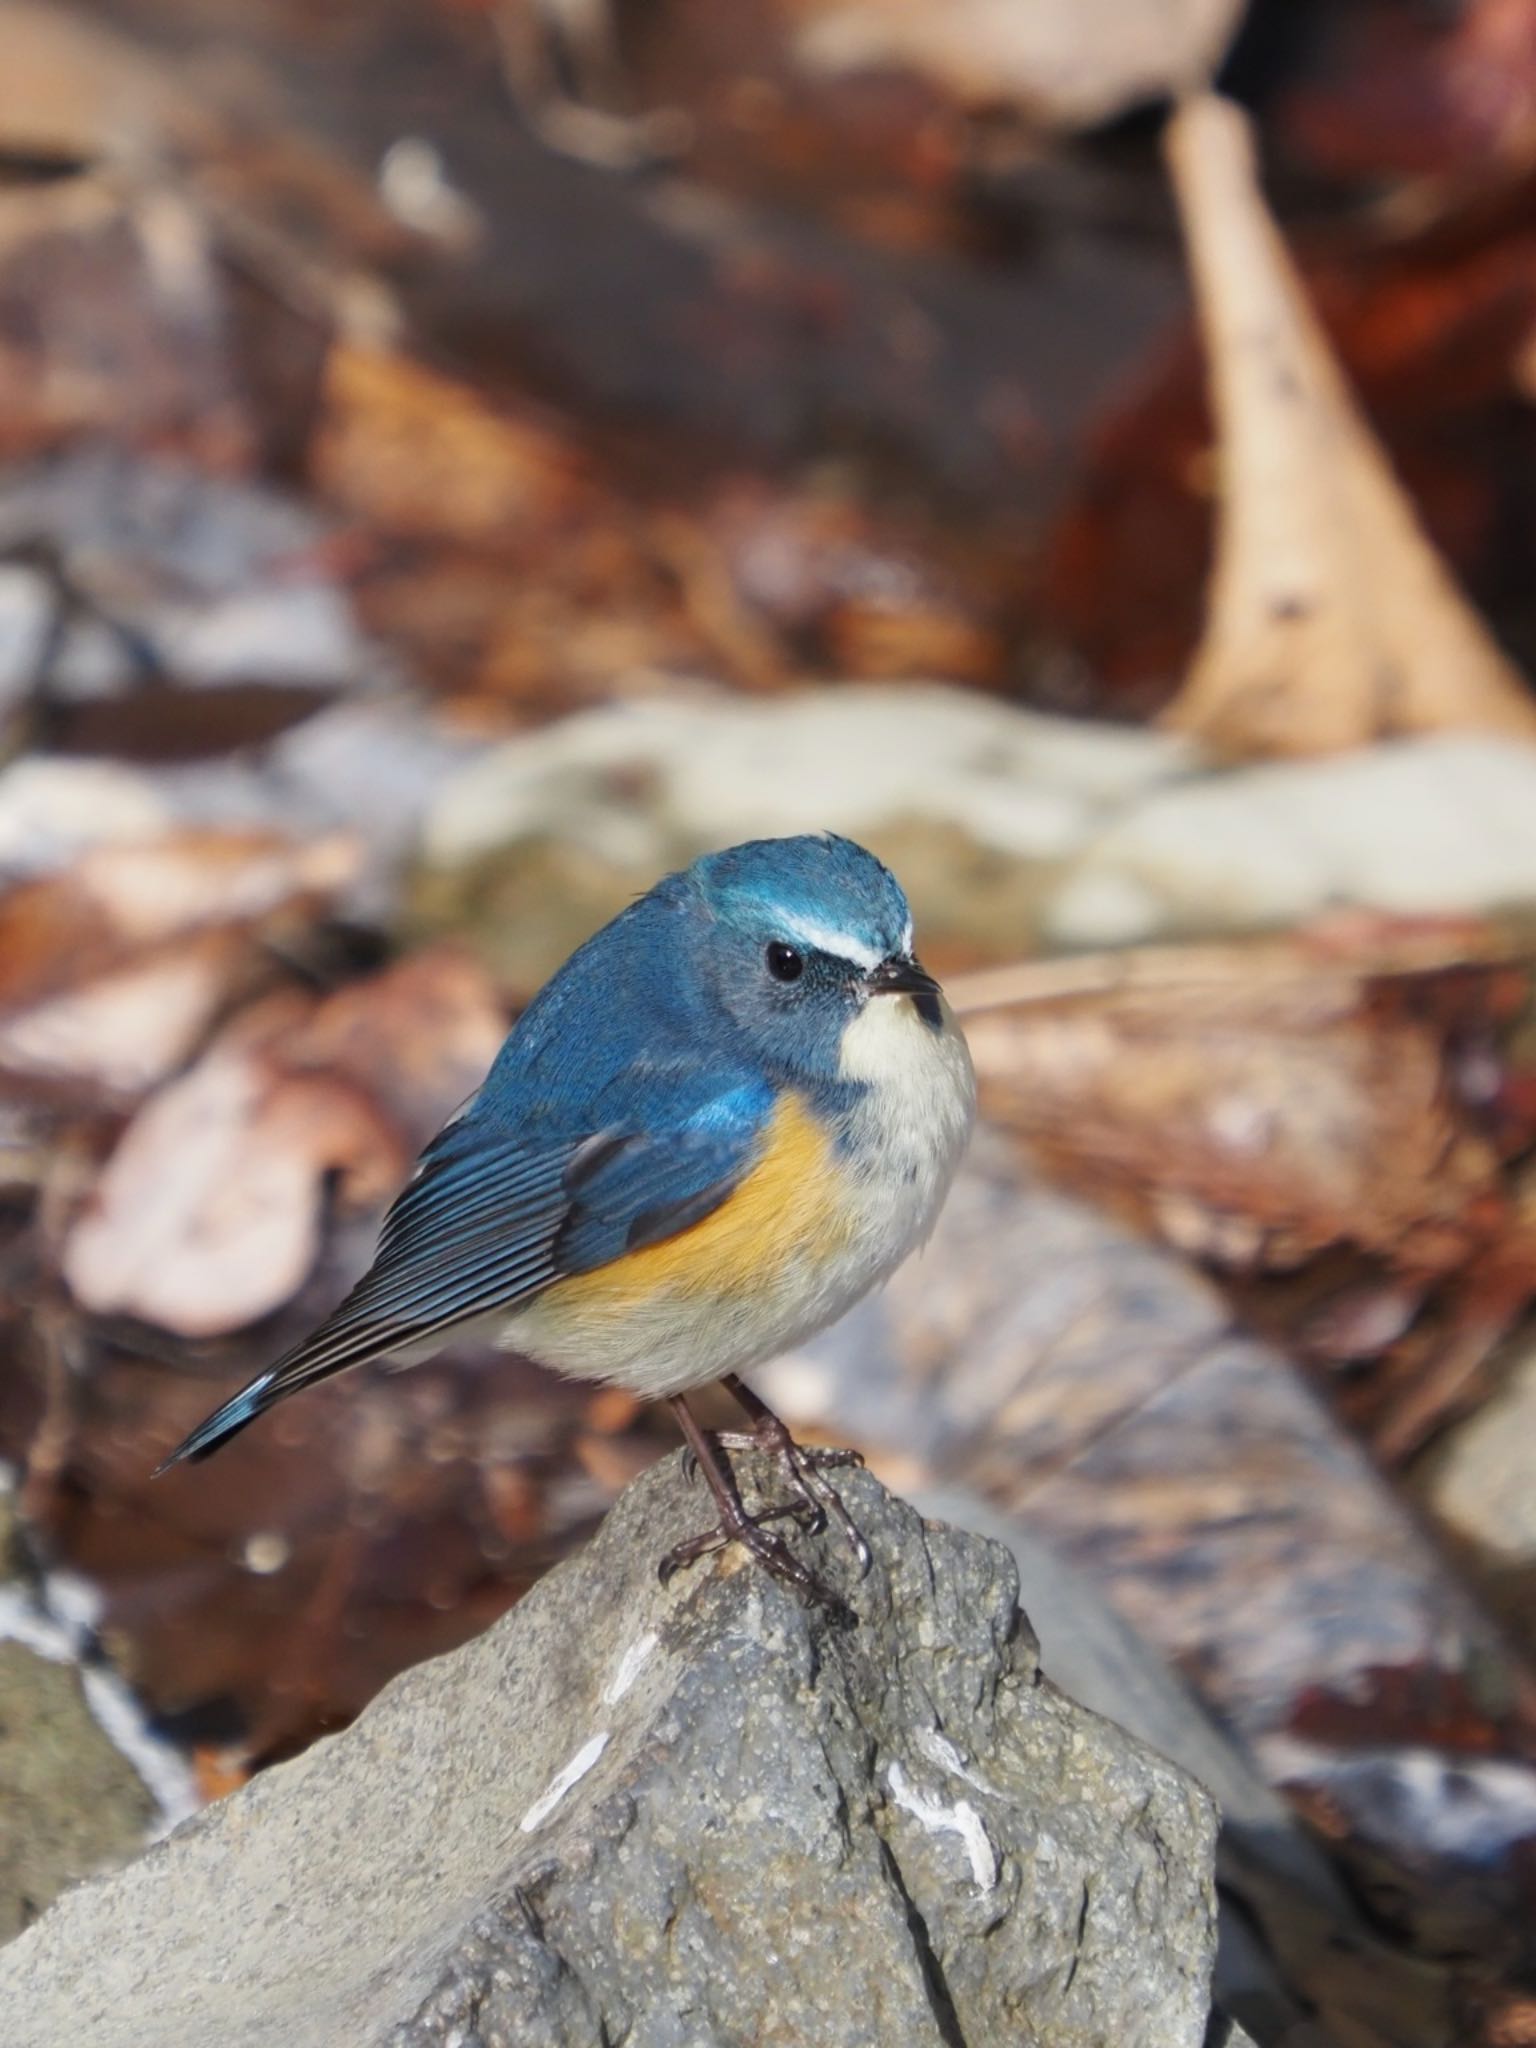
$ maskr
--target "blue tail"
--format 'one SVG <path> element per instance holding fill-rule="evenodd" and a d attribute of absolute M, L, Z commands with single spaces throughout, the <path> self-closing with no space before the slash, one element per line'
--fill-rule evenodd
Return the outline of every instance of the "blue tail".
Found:
<path fill-rule="evenodd" d="M 157 1467 L 154 1476 L 159 1476 L 177 1463 L 204 1459 L 276 1402 L 286 1389 L 276 1383 L 280 1374 L 274 1369 L 260 1375 L 205 1419 Z"/>

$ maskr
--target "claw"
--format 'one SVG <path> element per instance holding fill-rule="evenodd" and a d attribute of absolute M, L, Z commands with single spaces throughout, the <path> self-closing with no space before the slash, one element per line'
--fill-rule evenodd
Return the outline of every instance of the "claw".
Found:
<path fill-rule="evenodd" d="M 739 1439 L 722 1439 L 759 1449 L 774 1457 L 792 1490 L 813 1510 L 813 1519 L 806 1526 L 817 1534 L 827 1526 L 829 1515 L 835 1519 L 856 1560 L 860 1577 L 866 1576 L 872 1563 L 870 1549 L 834 1486 L 821 1476 L 827 1471 L 864 1465 L 863 1455 L 854 1449 L 797 1445 L 783 1421 L 741 1383 L 733 1378 L 725 1382 L 755 1421 L 755 1429 Z"/>
<path fill-rule="evenodd" d="M 763 1525 L 792 1517 L 808 1535 L 820 1535 L 834 1518 L 854 1554 L 861 1577 L 870 1570 L 870 1549 L 824 1471 L 864 1463 L 857 1451 L 834 1449 L 804 1449 L 796 1445 L 784 1423 L 732 1375 L 724 1381 L 753 1421 L 752 1431 L 708 1433 L 701 1429 L 681 1395 L 671 1398 L 685 1437 L 684 1471 L 691 1481 L 702 1475 L 708 1482 L 719 1512 L 718 1527 L 675 1546 L 658 1564 L 661 1581 L 667 1584 L 681 1567 L 738 1541 L 763 1567 L 850 1624 L 854 1617 L 846 1602 L 797 1559 L 779 1536 Z M 794 1497 L 790 1501 L 757 1514 L 747 1514 L 723 1451 L 753 1449 L 773 1457 Z"/>
<path fill-rule="evenodd" d="M 775 1520 L 801 1517 L 800 1503 L 789 1503 L 752 1515 L 743 1515 L 732 1528 L 720 1527 L 679 1543 L 660 1560 L 657 1573 L 663 1585 L 669 1584 L 679 1570 L 705 1556 L 716 1554 L 733 1541 L 741 1543 L 773 1575 L 790 1584 L 833 1614 L 847 1615 L 846 1602 L 798 1560 L 777 1535 L 768 1532 L 763 1525 Z"/>

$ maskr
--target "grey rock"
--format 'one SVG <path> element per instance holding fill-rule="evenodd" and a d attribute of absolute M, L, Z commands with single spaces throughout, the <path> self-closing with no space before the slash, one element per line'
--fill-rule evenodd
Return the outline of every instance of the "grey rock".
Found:
<path fill-rule="evenodd" d="M 19 1642 L 0 1640 L 0 1941 L 19 1932 L 71 1883 L 140 1849 L 154 1814 L 154 1802 L 147 1788 L 92 1715 L 79 1670 Z"/>
<path fill-rule="evenodd" d="M 92 445 L 31 468 L 11 470 L 0 483 L 0 552 L 44 548 L 63 566 L 76 588 L 134 636 L 170 675 L 200 688 L 248 681 L 342 687 L 366 669 L 363 644 L 344 593 L 313 556 L 327 529 L 300 503 L 262 485 L 207 475 L 191 466 Z M 14 567 L 0 584 L 0 705 L 22 689 L 42 644 L 53 602 L 37 579 Z M 118 689 L 133 673 L 121 637 L 95 620 L 72 624 L 55 656 L 52 687 L 67 698 L 90 698 Z M 311 573 L 294 576 L 293 560 L 309 551 Z"/>
<path fill-rule="evenodd" d="M 585 712 L 484 750 L 437 786 L 423 810 L 413 914 L 424 924 L 467 930 L 513 981 L 536 986 L 577 940 L 667 868 L 734 839 L 835 827 L 887 856 L 909 886 L 923 940 L 979 957 L 1286 927 L 1345 902 L 1389 913 L 1474 913 L 1536 904 L 1536 745 L 1503 736 L 1448 732 L 1394 740 L 1325 758 L 1220 767 L 1176 735 L 1105 727 L 1033 713 L 958 688 L 907 685 L 806 691 L 757 701 L 704 692 L 627 700 Z"/>
<path fill-rule="evenodd" d="M 0 2004 L 9 2048 L 204 2048 L 597 2048 L 747 2048 L 747 2044 L 937 2048 L 1019 2041 L 1035 2048 L 1200 2048 L 1209 2014 L 1214 1808 L 1199 1787 L 1122 1731 L 1070 1702 L 1043 1678 L 1006 1549 L 921 1518 L 861 1472 L 844 1484 L 876 1559 L 862 1582 L 835 1534 L 790 1539 L 852 1598 L 854 1626 L 805 1605 L 733 1550 L 659 1585 L 656 1558 L 703 1519 L 706 1502 L 671 1459 L 630 1487 L 587 1550 L 551 1574 L 511 1615 L 470 1646 L 399 1677 L 352 1728 L 206 1811 L 128 1869 L 69 1894 L 0 1957 Z"/>
<path fill-rule="evenodd" d="M 0 1483 L 0 1942 L 8 1939 L 32 1922 L 67 1885 L 140 1849 L 155 1808 L 148 1788 L 93 1715 L 81 1670 L 68 1657 L 60 1639 L 34 1616 L 28 1589 L 15 1574 L 10 1499 Z"/>
<path fill-rule="evenodd" d="M 1448 732 L 1395 740 L 1316 760 L 1269 763 L 1170 781 L 1134 800 L 1079 852 L 1046 918 L 1047 937 L 1058 946 L 1114 944 L 1177 932 L 1214 932 L 1289 925 L 1343 901 L 1391 913 L 1466 913 L 1536 902 L 1536 746 L 1510 737 Z"/>
<path fill-rule="evenodd" d="M 890 859 L 910 886 L 925 941 L 1011 957 L 1028 948 L 1057 886 L 1060 868 L 1136 799 L 1197 765 L 1189 745 L 1169 734 L 1099 727 L 1034 714 L 963 689 L 909 685 L 800 691 L 760 701 L 714 692 L 625 701 L 581 713 L 484 751 L 439 788 L 426 809 L 411 913 L 421 925 L 466 932 L 513 984 L 535 987 L 581 938 L 667 869 L 734 839 L 837 828 Z"/>
<path fill-rule="evenodd" d="M 1129 800 L 1192 768 L 1200 758 L 1177 736 L 1045 717 L 957 687 L 906 685 L 810 690 L 759 702 L 713 692 L 626 702 L 581 713 L 486 751 L 443 791 L 424 825 L 424 858 L 432 865 L 458 866 L 517 842 L 559 833 L 624 866 L 652 872 L 682 844 L 705 846 L 755 834 L 821 830 L 829 818 L 854 834 L 912 818 L 958 826 L 997 851 L 1022 859 L 1060 859 Z"/>
<path fill-rule="evenodd" d="M 1531 1451 L 1536 1422 L 1536 1343 L 1524 1329 L 1505 1348 L 1502 1371 L 1491 1394 L 1420 1461 L 1415 1477 L 1433 1514 L 1459 1539 L 1460 1554 L 1525 1650 L 1536 1644 L 1536 1460 Z"/>

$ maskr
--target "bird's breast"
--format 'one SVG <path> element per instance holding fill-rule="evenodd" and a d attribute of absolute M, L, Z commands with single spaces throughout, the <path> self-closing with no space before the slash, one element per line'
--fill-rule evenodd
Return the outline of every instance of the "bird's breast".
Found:
<path fill-rule="evenodd" d="M 947 1017 L 940 1032 L 923 1022 L 907 999 L 881 996 L 845 1035 L 842 1079 L 859 1081 L 852 1105 L 829 1119 L 801 1092 L 785 1091 L 767 1127 L 756 1159 L 729 1196 L 701 1222 L 599 1268 L 558 1281 L 517 1313 L 505 1340 L 555 1368 L 587 1377 L 614 1378 L 652 1396 L 680 1391 L 726 1371 L 744 1370 L 824 1328 L 889 1273 L 930 1231 L 971 1126 L 974 1086 L 965 1044 Z"/>
<path fill-rule="evenodd" d="M 733 1191 L 706 1218 L 671 1237 L 628 1253 L 604 1266 L 559 1282 L 555 1291 L 563 1302 L 598 1313 L 633 1310 L 664 1295 L 750 1296 L 773 1288 L 787 1269 L 839 1253 L 851 1231 L 845 1167 L 839 1156 L 836 1133 L 822 1122 L 802 1095 L 786 1090 L 768 1124 L 757 1158 Z"/>

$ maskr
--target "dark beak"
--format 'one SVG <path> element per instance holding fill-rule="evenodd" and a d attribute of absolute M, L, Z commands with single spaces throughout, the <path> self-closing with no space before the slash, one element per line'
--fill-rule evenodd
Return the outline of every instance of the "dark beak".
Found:
<path fill-rule="evenodd" d="M 920 1016 L 935 1029 L 941 1026 L 940 985 L 912 956 L 892 954 L 865 975 L 864 987 L 870 995 L 891 994 L 910 995 Z"/>
<path fill-rule="evenodd" d="M 939 994 L 939 984 L 912 956 L 892 954 L 866 974 L 865 987 L 872 994 Z"/>

